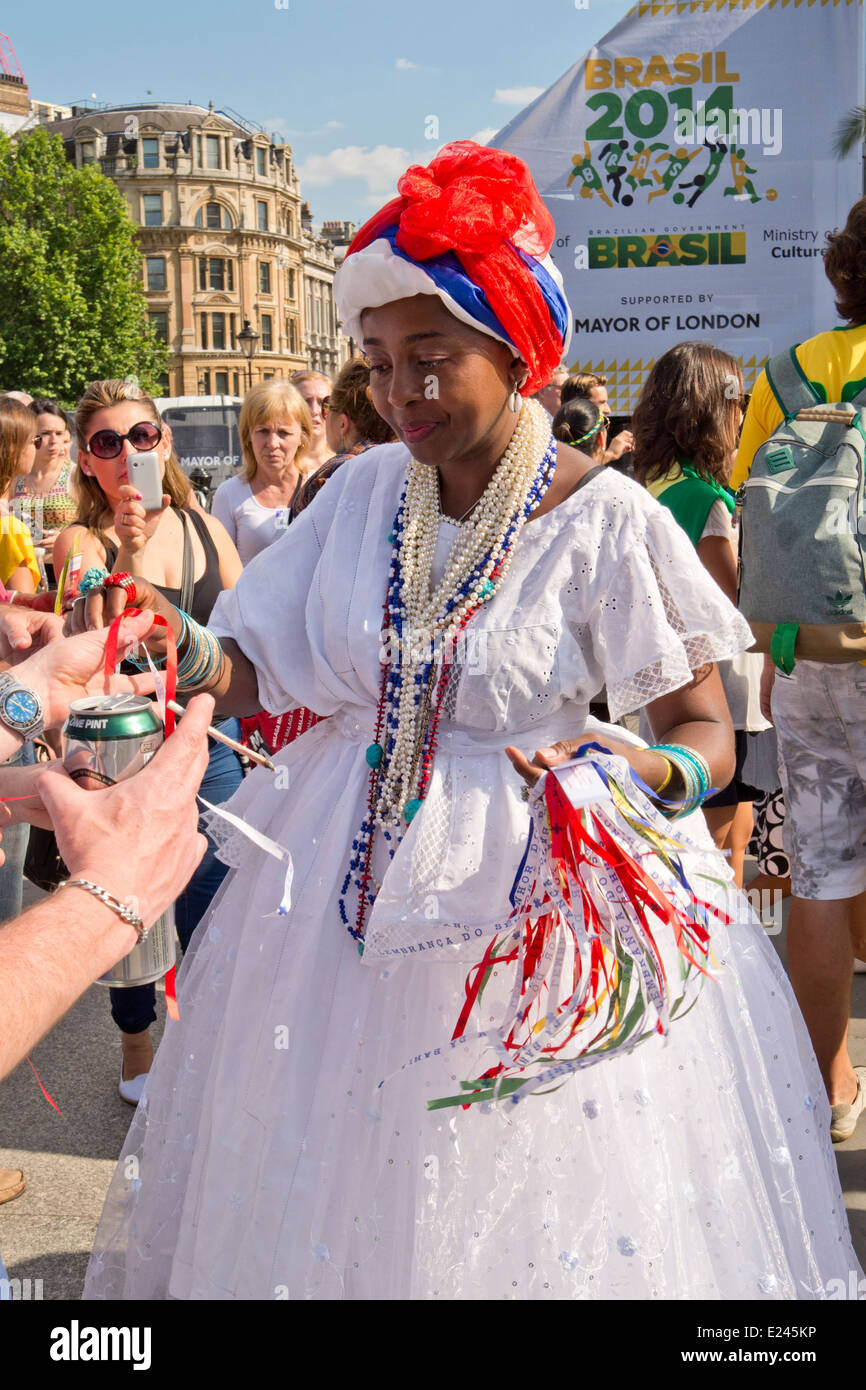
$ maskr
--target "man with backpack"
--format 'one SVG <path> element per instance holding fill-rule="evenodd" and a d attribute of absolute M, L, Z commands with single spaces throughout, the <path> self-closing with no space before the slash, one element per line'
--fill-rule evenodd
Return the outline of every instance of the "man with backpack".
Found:
<path fill-rule="evenodd" d="M 831 1134 L 835 1143 L 850 1138 L 866 1105 L 866 1067 L 852 1067 L 847 1044 L 854 956 L 866 958 L 866 547 L 866 197 L 853 205 L 843 231 L 828 235 L 824 265 L 845 324 L 772 358 L 756 384 L 745 420 L 732 485 L 743 487 L 741 607 L 766 655 L 763 701 L 777 728 L 781 774 L 787 810 L 785 836 L 792 863 L 793 894 L 788 930 L 788 972 L 812 1039 L 832 1109 Z"/>

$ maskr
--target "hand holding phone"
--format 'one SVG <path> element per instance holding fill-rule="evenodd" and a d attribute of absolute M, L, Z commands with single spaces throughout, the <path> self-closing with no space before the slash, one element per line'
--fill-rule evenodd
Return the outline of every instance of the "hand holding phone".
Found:
<path fill-rule="evenodd" d="M 148 495 L 141 495 L 141 489 L 137 489 L 131 482 L 119 487 L 120 499 L 114 515 L 114 529 L 121 547 L 128 552 L 140 552 L 157 530 L 165 510 L 170 506 L 170 495 L 161 494 L 154 500 L 152 486 L 147 488 Z"/>

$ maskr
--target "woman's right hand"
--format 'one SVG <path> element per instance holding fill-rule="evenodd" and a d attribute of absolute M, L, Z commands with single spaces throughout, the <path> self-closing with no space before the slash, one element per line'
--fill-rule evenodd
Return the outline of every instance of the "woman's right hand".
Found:
<path fill-rule="evenodd" d="M 121 614 L 127 606 L 145 611 L 158 613 L 167 618 L 176 615 L 176 610 L 148 580 L 134 576 L 135 598 L 131 603 L 128 590 L 118 586 L 94 589 L 85 596 L 76 599 L 66 619 L 64 626 L 64 636 L 71 636 L 109 626 L 113 620 Z M 154 639 L 159 635 L 154 631 Z"/>
<path fill-rule="evenodd" d="M 119 489 L 120 499 L 114 517 L 114 528 L 119 542 L 120 550 L 137 556 L 146 546 L 158 527 L 165 512 L 171 505 L 171 498 L 167 493 L 162 496 L 161 510 L 145 511 L 141 503 L 141 496 L 132 485 L 124 484 Z"/>

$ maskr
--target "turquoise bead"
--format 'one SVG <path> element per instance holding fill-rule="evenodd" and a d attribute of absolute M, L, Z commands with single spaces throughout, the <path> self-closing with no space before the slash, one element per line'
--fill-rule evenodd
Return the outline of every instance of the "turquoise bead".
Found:
<path fill-rule="evenodd" d="M 371 768 L 375 768 L 379 766 L 383 759 L 383 749 L 379 744 L 375 743 L 368 746 L 366 750 L 366 761 Z"/>
<path fill-rule="evenodd" d="M 480 596 L 485 597 L 493 592 L 494 586 L 490 579 L 486 579 L 480 586 L 478 592 Z"/>
<path fill-rule="evenodd" d="M 415 798 L 406 803 L 404 810 L 404 815 L 407 822 L 411 822 L 418 811 L 421 807 L 422 803 L 420 799 Z"/>
<path fill-rule="evenodd" d="M 393 545 L 396 539 L 396 535 L 395 535 L 394 531 L 391 531 L 388 536 L 388 542 Z"/>

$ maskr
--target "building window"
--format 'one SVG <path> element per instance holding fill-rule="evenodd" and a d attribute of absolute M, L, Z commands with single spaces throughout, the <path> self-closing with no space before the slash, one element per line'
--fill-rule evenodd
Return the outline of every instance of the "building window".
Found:
<path fill-rule="evenodd" d="M 274 380 L 274 372 L 265 372 L 263 375 L 263 380 Z"/>
<path fill-rule="evenodd" d="M 159 167 L 159 140 L 155 138 L 142 139 L 142 164 L 144 168 L 151 169 Z"/>
<path fill-rule="evenodd" d="M 201 380 L 200 394 L 207 396 L 211 394 L 210 387 L 210 371 L 204 371 Z"/>
<path fill-rule="evenodd" d="M 290 301 L 294 301 L 296 296 L 295 281 L 295 272 L 294 268 L 290 268 L 287 273 L 287 297 Z"/>
<path fill-rule="evenodd" d="M 226 346 L 225 335 L 225 315 L 222 313 L 214 313 L 212 316 L 212 348 L 219 350 L 224 350 Z"/>
<path fill-rule="evenodd" d="M 146 262 L 147 286 L 148 291 L 164 291 L 166 287 L 165 259 L 161 257 L 147 257 Z"/>
<path fill-rule="evenodd" d="M 230 229 L 232 224 L 229 212 L 218 203 L 212 202 L 205 205 L 204 209 L 199 209 L 195 215 L 194 224 L 197 228 L 218 229 Z"/>
<path fill-rule="evenodd" d="M 214 375 L 215 381 L 215 394 L 220 395 L 229 395 L 228 382 L 228 371 L 216 371 Z"/>
<path fill-rule="evenodd" d="M 170 384 L 169 376 L 167 373 L 163 373 L 158 376 L 157 381 L 161 394 L 168 395 Z"/>
<path fill-rule="evenodd" d="M 266 150 L 259 145 L 256 149 L 256 170 L 258 175 L 265 176 L 266 172 Z"/>
<path fill-rule="evenodd" d="M 286 234 L 290 237 L 294 237 L 294 219 L 291 211 L 287 209 L 286 216 Z"/>
<path fill-rule="evenodd" d="M 203 313 L 200 315 L 201 325 L 201 347 L 206 350 L 208 347 L 208 328 L 207 315 Z"/>
<path fill-rule="evenodd" d="M 232 375 L 233 379 L 233 394 L 238 397 L 240 393 L 239 386 L 239 373 L 235 370 Z"/>
<path fill-rule="evenodd" d="M 206 168 L 210 169 L 219 169 L 221 166 L 220 153 L 220 140 L 218 136 L 208 134 L 205 138 Z"/>
<path fill-rule="evenodd" d="M 197 166 L 202 167 L 202 139 L 200 135 L 196 135 Z"/>
<path fill-rule="evenodd" d="M 287 322 L 287 332 L 289 351 L 292 354 L 297 354 L 297 348 L 296 326 L 294 318 L 289 318 Z"/>
<path fill-rule="evenodd" d="M 162 194 L 145 194 L 143 198 L 144 216 L 144 226 L 163 226 Z"/>
<path fill-rule="evenodd" d="M 168 342 L 167 310 L 149 313 L 150 322 L 157 337 L 163 342 Z"/>
<path fill-rule="evenodd" d="M 80 152 L 82 165 L 95 162 L 96 156 L 96 145 L 94 140 L 82 141 L 80 145 Z"/>
<path fill-rule="evenodd" d="M 259 292 L 262 294 L 271 294 L 271 270 L 270 263 L 263 261 L 259 261 Z"/>
<path fill-rule="evenodd" d="M 203 291 L 208 290 L 233 291 L 233 261 L 222 258 L 214 258 L 200 257 L 199 262 L 199 289 Z"/>
<path fill-rule="evenodd" d="M 261 317 L 261 330 L 262 350 L 268 352 L 273 351 L 272 332 L 272 316 L 264 313 Z"/>
<path fill-rule="evenodd" d="M 264 201 L 256 201 L 257 225 L 258 230 L 264 231 L 268 231 L 268 204 Z"/>

